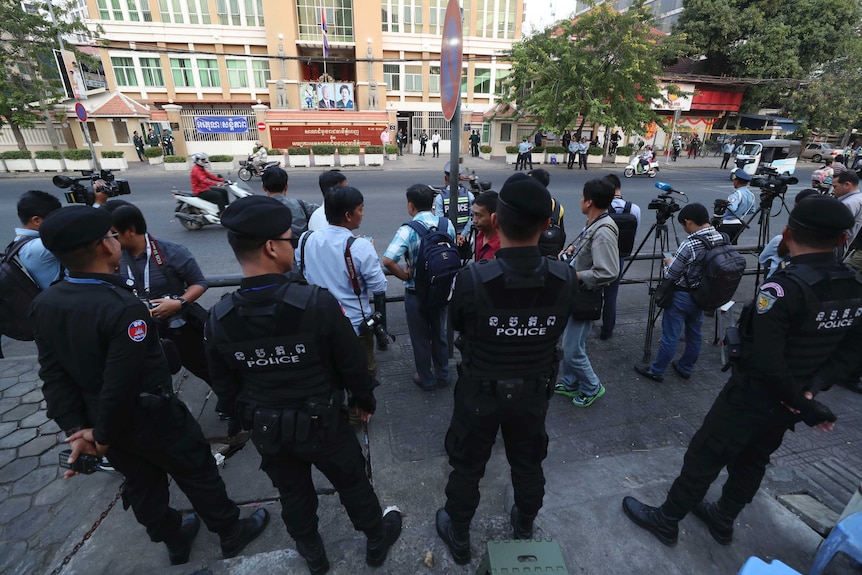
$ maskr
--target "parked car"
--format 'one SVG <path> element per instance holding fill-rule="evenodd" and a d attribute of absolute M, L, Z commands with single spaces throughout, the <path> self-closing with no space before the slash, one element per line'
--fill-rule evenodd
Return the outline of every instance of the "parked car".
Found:
<path fill-rule="evenodd" d="M 819 162 L 828 157 L 834 158 L 841 152 L 830 144 L 823 142 L 811 142 L 803 149 L 799 158 L 812 160 L 814 162 Z"/>

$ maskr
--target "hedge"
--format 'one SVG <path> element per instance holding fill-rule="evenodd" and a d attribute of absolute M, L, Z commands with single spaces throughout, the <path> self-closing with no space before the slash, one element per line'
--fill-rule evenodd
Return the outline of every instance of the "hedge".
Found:
<path fill-rule="evenodd" d="M 76 161 L 77 160 L 90 160 L 92 157 L 91 153 L 89 149 L 69 149 L 63 151 L 62 154 L 65 159 Z"/>
<path fill-rule="evenodd" d="M 212 163 L 224 163 L 233 162 L 233 156 L 229 155 L 211 155 L 208 160 Z"/>
<path fill-rule="evenodd" d="M 164 163 L 176 164 L 183 163 L 187 162 L 186 156 L 174 155 L 166 155 L 164 158 Z"/>
<path fill-rule="evenodd" d="M 392 144 L 388 144 L 385 146 L 385 150 L 387 154 L 397 154 L 398 150 L 397 145 Z"/>
<path fill-rule="evenodd" d="M 588 155 L 594 155 L 601 156 L 604 154 L 604 150 L 602 147 L 594 146 L 590 146 L 588 150 Z"/>
<path fill-rule="evenodd" d="M 505 150 L 507 154 L 515 154 L 519 153 L 518 146 L 516 145 L 510 145 L 505 147 Z"/>
<path fill-rule="evenodd" d="M 334 155 L 335 151 L 335 146 L 328 144 L 317 144 L 311 146 L 312 152 L 316 155 Z"/>
<path fill-rule="evenodd" d="M 634 152 L 634 147 L 632 146 L 621 146 L 616 149 L 616 155 L 631 156 Z"/>
<path fill-rule="evenodd" d="M 286 150 L 288 155 L 303 156 L 307 156 L 311 154 L 311 149 L 303 147 L 290 147 Z"/>
<path fill-rule="evenodd" d="M 156 146 L 146 147 L 144 151 L 144 155 L 148 158 L 154 158 L 163 156 L 163 148 Z"/>
<path fill-rule="evenodd" d="M 268 156 L 269 155 L 280 155 L 283 153 L 281 149 L 271 148 L 273 149 L 267 149 Z"/>
<path fill-rule="evenodd" d="M 337 148 L 339 155 L 358 155 L 360 150 L 359 146 L 351 145 L 338 145 Z"/>
<path fill-rule="evenodd" d="M 552 145 L 547 147 L 546 150 L 548 153 L 557 154 L 562 154 L 567 152 L 565 151 L 567 151 L 565 147 L 556 145 Z"/>
<path fill-rule="evenodd" d="M 384 147 L 379 145 L 369 145 L 365 147 L 365 154 L 384 154 Z"/>
<path fill-rule="evenodd" d="M 482 145 L 484 146 L 480 146 L 479 149 L 481 153 L 491 153 L 492 151 L 492 147 L 487 145 Z"/>
<path fill-rule="evenodd" d="M 54 160 L 58 160 L 62 158 L 62 155 L 60 151 L 52 150 L 46 150 L 42 151 L 35 151 L 35 159 Z"/>
<path fill-rule="evenodd" d="M 124 158 L 124 151 L 111 151 L 107 150 L 100 152 L 102 158 L 110 159 L 113 158 Z"/>

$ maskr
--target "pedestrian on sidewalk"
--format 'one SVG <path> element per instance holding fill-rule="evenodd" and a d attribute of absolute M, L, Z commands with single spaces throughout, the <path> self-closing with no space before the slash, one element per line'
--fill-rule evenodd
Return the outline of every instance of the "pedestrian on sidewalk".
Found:
<path fill-rule="evenodd" d="M 427 143 L 429 139 L 427 132 L 424 128 L 421 133 L 419 138 L 420 144 L 420 151 L 419 156 L 425 156 L 426 154 Z"/>
<path fill-rule="evenodd" d="M 726 169 L 730 160 L 731 156 L 733 152 L 733 146 L 732 142 L 728 140 L 723 146 L 722 150 L 723 154 L 723 158 L 719 169 Z"/>
<path fill-rule="evenodd" d="M 291 210 L 273 198 L 252 195 L 229 205 L 221 219 L 228 232 L 228 241 L 243 271 L 240 289 L 219 301 L 212 309 L 206 328 L 206 345 L 213 387 L 222 403 L 233 407 L 243 428 L 251 430 L 251 439 L 261 456 L 261 467 L 280 494 L 284 524 L 313 575 L 327 573 L 329 563 L 318 527 L 318 500 L 311 476 L 311 465 L 319 469 L 335 487 L 355 529 L 366 534 L 366 564 L 380 567 L 401 531 L 401 514 L 395 507 L 384 514 L 367 476 L 361 448 L 343 409 L 345 388 L 351 392 L 362 419 L 367 422 L 377 405 L 372 391 L 376 383 L 368 371 L 365 355 L 354 331 L 334 295 L 317 286 L 291 282 L 286 273 L 294 267 L 294 242 Z"/>
<path fill-rule="evenodd" d="M 431 138 L 432 146 L 432 157 L 439 157 L 439 145 L 441 137 L 440 136 L 438 130 L 435 130 Z"/>
<path fill-rule="evenodd" d="M 623 511 L 634 523 L 655 535 L 664 545 L 674 545 L 678 538 L 678 523 L 691 511 L 707 526 L 712 537 L 721 545 L 731 544 L 736 517 L 757 493 L 772 453 L 780 447 L 785 433 L 801 421 L 821 431 L 832 431 L 836 417 L 828 407 L 815 399 L 816 394 L 849 377 L 858 377 L 862 356 L 858 351 L 862 342 L 862 286 L 857 276 L 840 264 L 833 252 L 854 220 L 840 201 L 827 197 L 810 197 L 801 201 L 792 211 L 783 235 L 791 254 L 790 264 L 772 275 L 767 283 L 761 285 L 754 301 L 745 306 L 739 321 L 743 352 L 734 361 L 733 375 L 719 394 L 688 447 L 681 470 L 661 507 L 651 507 L 630 496 L 623 499 Z M 723 468 L 729 473 L 717 503 L 703 499 Z M 823 317 L 844 317 L 842 321 L 823 321 Z"/>
<path fill-rule="evenodd" d="M 564 325 L 560 320 L 570 314 L 578 286 L 574 271 L 563 263 L 542 257 L 537 246 L 539 236 L 549 223 L 552 199 L 546 188 L 534 178 L 515 173 L 501 188 L 497 209 L 491 218 L 497 227 L 501 243 L 495 259 L 472 265 L 459 272 L 451 304 L 453 328 L 460 333 L 462 358 L 456 390 L 454 410 L 446 439 L 446 449 L 452 469 L 445 491 L 446 503 L 435 515 L 436 530 L 458 565 L 467 564 L 471 558 L 469 528 L 480 499 L 479 484 L 500 428 L 512 474 L 514 501 L 509 517 L 514 539 L 532 539 L 535 518 L 542 507 L 545 481 L 541 464 L 547 455 L 548 438 L 545 427 L 549 394 L 557 364 L 556 347 Z"/>
<path fill-rule="evenodd" d="M 133 131 L 133 144 L 138 157 L 141 162 L 145 161 L 144 148 L 144 142 L 143 138 L 139 135 L 137 131 Z"/>
<path fill-rule="evenodd" d="M 56 255 L 70 275 L 41 293 L 32 306 L 47 413 L 65 433 L 72 450 L 69 463 L 75 462 L 81 454 L 106 456 L 112 466 L 125 477 L 123 500 L 154 542 L 165 542 L 171 565 L 186 564 L 201 518 L 209 530 L 219 535 L 224 558 L 234 557 L 263 531 L 268 521 L 268 512 L 262 508 L 242 520 L 238 506 L 229 499 L 206 440 L 193 415 L 172 391 L 171 374 L 150 312 L 116 271 L 122 251 L 116 233 L 111 233 L 112 217 L 108 210 L 74 205 L 51 213 L 39 228 L 44 245 Z M 173 479 L 196 511 L 183 517 L 169 505 L 168 477 Z M 67 479 L 77 474 L 69 470 L 63 475 Z"/>

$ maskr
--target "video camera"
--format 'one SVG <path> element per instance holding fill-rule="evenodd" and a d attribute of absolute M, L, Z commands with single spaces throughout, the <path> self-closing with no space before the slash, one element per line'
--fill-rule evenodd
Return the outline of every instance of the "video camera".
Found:
<path fill-rule="evenodd" d="M 656 182 L 654 186 L 664 192 L 654 199 L 648 204 L 648 209 L 656 210 L 656 218 L 658 222 L 663 222 L 670 218 L 672 214 L 680 210 L 681 206 L 672 198 L 671 194 L 675 193 L 684 196 L 685 194 L 672 188 L 669 184 L 662 182 Z"/>
<path fill-rule="evenodd" d="M 127 180 L 123 179 L 116 179 L 111 170 L 102 169 L 99 173 L 91 170 L 82 170 L 82 177 L 74 178 L 64 175 L 57 175 L 53 177 L 52 181 L 55 186 L 62 189 L 71 188 L 65 195 L 66 201 L 71 204 L 77 203 L 92 206 L 95 201 L 95 192 L 98 191 L 110 197 L 130 194 L 131 190 Z M 89 181 L 91 185 L 89 189 L 80 182 Z"/>
<path fill-rule="evenodd" d="M 770 168 L 760 168 L 765 177 L 756 177 L 751 180 L 750 185 L 761 189 L 761 194 L 773 197 L 780 196 L 786 193 L 788 185 L 793 185 L 798 183 L 798 178 L 787 175 L 779 175 L 776 169 Z"/>
<path fill-rule="evenodd" d="M 380 348 L 383 349 L 391 342 L 395 341 L 396 337 L 388 332 L 383 321 L 383 314 L 379 311 L 375 311 L 359 325 L 359 331 L 360 335 L 374 334 Z"/>

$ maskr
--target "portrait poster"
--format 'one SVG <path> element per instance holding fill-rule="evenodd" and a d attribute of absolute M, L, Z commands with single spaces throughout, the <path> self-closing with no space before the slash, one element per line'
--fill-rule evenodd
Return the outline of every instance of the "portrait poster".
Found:
<path fill-rule="evenodd" d="M 317 109 L 318 105 L 317 86 L 315 83 L 305 82 L 300 85 L 301 98 L 301 109 Z"/>

